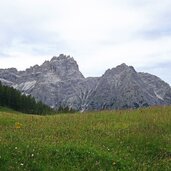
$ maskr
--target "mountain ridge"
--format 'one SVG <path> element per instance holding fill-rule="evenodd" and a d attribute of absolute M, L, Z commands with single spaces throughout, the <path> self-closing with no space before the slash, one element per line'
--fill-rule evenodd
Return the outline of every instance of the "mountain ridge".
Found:
<path fill-rule="evenodd" d="M 58 108 L 61 106 L 67 106 L 76 110 L 84 111 L 89 110 L 116 109 L 133 108 L 157 105 L 171 105 L 171 89 L 170 85 L 166 83 L 158 77 L 147 73 L 138 72 L 131 66 L 129 66 L 124 63 L 114 68 L 106 70 L 104 74 L 100 77 L 89 77 L 85 78 L 79 69 L 77 62 L 72 57 L 61 54 L 57 57 L 55 56 L 50 60 L 45 62 L 41 65 L 35 65 L 29 68 L 24 71 L 19 71 L 14 68 L 4 69 L 0 69 L 0 80 L 3 84 L 14 87 L 19 90 L 23 93 L 32 95 L 37 99 L 54 108 Z"/>

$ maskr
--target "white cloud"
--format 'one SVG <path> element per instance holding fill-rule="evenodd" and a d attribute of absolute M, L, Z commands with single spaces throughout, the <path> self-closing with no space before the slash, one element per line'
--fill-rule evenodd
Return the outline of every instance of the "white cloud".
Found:
<path fill-rule="evenodd" d="M 77 60 L 84 75 L 89 76 L 99 76 L 107 69 L 124 62 L 135 67 L 139 70 L 144 70 L 156 64 L 162 63 L 166 61 L 171 61 L 171 52 L 170 48 L 171 40 L 171 26 L 170 22 L 171 16 L 170 8 L 171 4 L 171 0 L 144 0 L 140 1 L 132 0 L 48 0 L 12 0 L 0 1 L 0 24 L 1 28 L 0 33 L 0 68 L 9 67 L 15 67 L 23 69 L 37 63 L 40 64 L 46 59 L 48 59 L 55 55 L 62 53 L 71 55 Z M 155 67 L 155 73 L 163 78 L 166 68 L 163 72 L 161 68 L 157 70 Z M 147 71 L 154 73 L 152 69 Z M 169 82 L 171 83 L 171 78 Z"/>

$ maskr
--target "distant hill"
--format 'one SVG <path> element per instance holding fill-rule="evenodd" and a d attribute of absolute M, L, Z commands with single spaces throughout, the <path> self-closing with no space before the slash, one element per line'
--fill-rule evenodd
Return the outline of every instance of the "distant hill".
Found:
<path fill-rule="evenodd" d="M 18 71 L 14 68 L 6 69 L 0 69 L 0 78 L 1 82 L 5 85 L 11 86 L 23 93 L 28 94 L 34 96 L 36 100 L 40 100 L 47 105 L 53 108 L 68 107 L 73 109 L 82 111 L 89 110 L 116 109 L 134 108 L 158 105 L 171 105 L 171 90 L 170 86 L 159 78 L 153 75 L 146 73 L 140 73 L 136 72 L 134 68 L 125 64 L 121 64 L 115 68 L 109 69 L 100 77 L 93 77 L 85 78 L 79 70 L 77 62 L 72 58 L 68 56 L 62 54 L 57 57 L 53 57 L 50 61 L 46 61 L 41 65 L 36 65 L 27 69 L 24 71 Z"/>
<path fill-rule="evenodd" d="M 36 102 L 34 98 L 30 95 L 26 96 L 25 94 L 20 94 L 22 93 L 18 90 L 14 89 L 14 88 L 2 85 L 0 81 L 0 106 L 2 106 L 10 108 L 15 110 L 18 111 L 25 113 L 36 114 L 41 114 L 39 115 L 50 113 L 53 111 L 49 106 L 45 105 L 41 102 Z"/>

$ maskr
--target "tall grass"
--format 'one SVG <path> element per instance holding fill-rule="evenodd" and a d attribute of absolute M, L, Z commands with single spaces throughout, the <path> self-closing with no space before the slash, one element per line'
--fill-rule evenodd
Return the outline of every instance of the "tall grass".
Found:
<path fill-rule="evenodd" d="M 45 116 L 23 115 L 12 111 L 0 110 L 0 170 L 4 171 L 9 170 L 27 170 L 45 171 L 58 170 L 79 170 L 91 170 L 95 171 L 102 170 L 106 171 L 115 170 L 155 170 L 153 171 L 171 170 L 171 107 L 153 107 L 153 108 L 133 110 L 117 111 L 107 111 L 78 114 L 67 114 L 51 116 Z"/>

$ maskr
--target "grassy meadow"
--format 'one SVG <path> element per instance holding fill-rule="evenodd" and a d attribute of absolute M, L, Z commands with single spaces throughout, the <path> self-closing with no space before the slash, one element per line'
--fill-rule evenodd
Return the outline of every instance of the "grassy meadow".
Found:
<path fill-rule="evenodd" d="M 171 107 L 154 107 L 152 108 L 134 110 L 112 111 L 106 111 L 87 113 L 53 115 L 45 116 L 37 116 L 18 113 L 8 109 L 0 108 L 0 171 L 64 171 L 113 171 L 117 170 L 130 171 L 128 170 L 137 171 L 160 171 L 171 170 Z"/>

